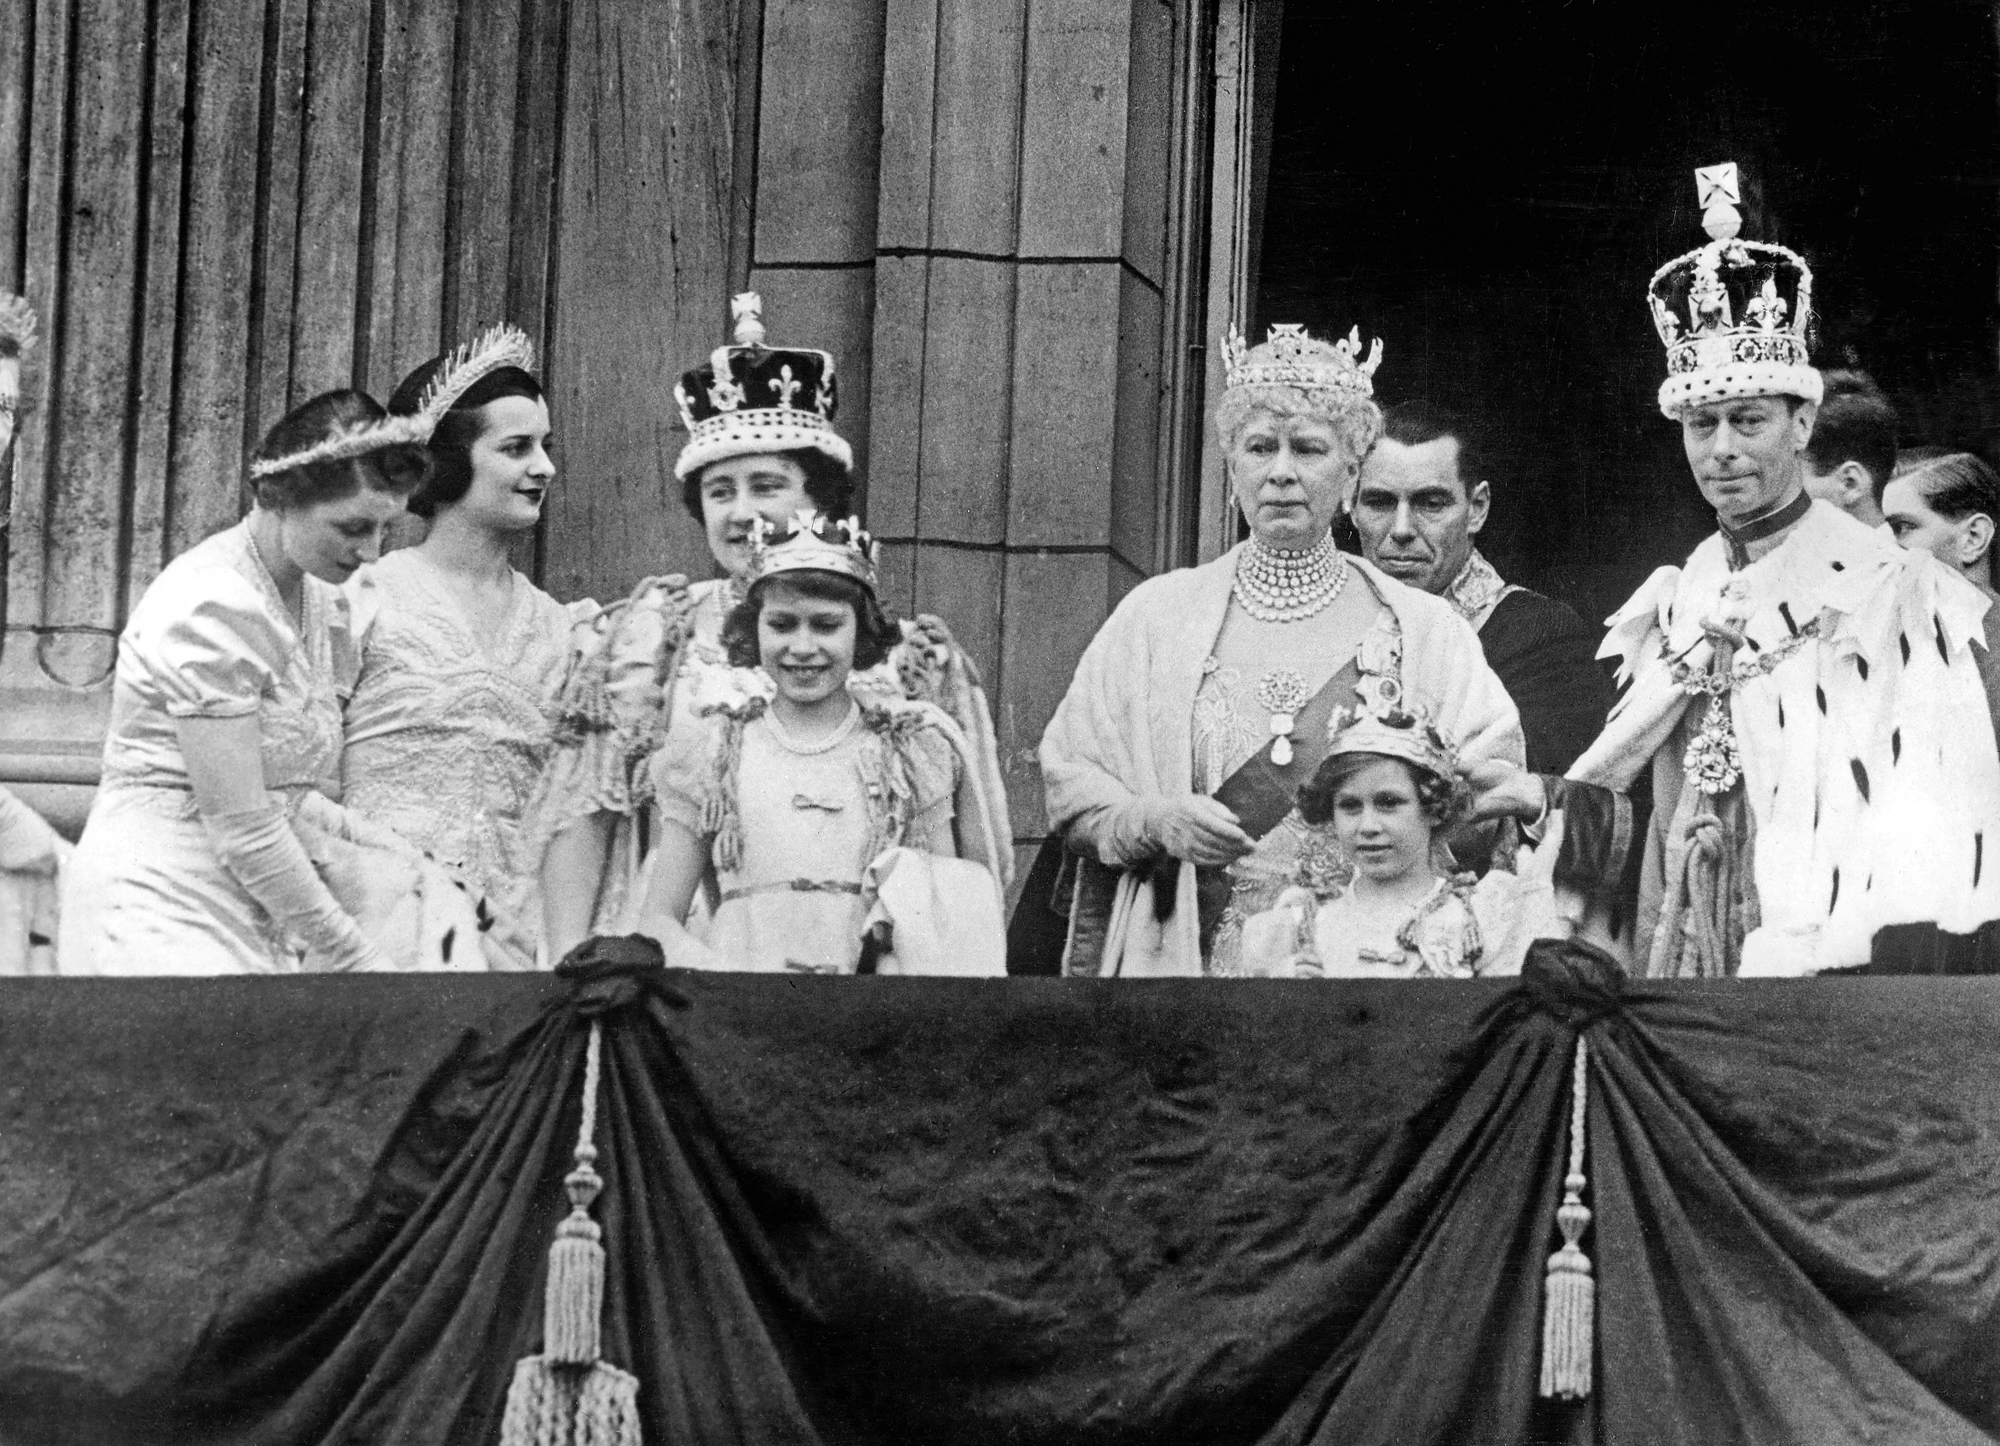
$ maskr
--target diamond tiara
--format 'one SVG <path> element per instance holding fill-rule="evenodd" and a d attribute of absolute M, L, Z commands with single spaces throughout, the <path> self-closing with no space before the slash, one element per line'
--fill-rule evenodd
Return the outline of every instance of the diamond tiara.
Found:
<path fill-rule="evenodd" d="M 1339 392 L 1366 399 L 1373 396 L 1372 378 L 1382 359 L 1384 345 L 1378 337 L 1370 343 L 1364 357 L 1358 326 L 1351 329 L 1349 335 L 1330 344 L 1306 334 L 1302 323 L 1272 325 L 1262 346 L 1249 348 L 1240 330 L 1232 325 L 1223 342 L 1225 384 L 1228 389 L 1267 386 L 1287 386 L 1310 392 Z"/>
<path fill-rule="evenodd" d="M 532 371 L 534 356 L 533 343 L 519 327 L 503 324 L 494 326 L 448 355 L 421 396 L 418 410 L 435 424 L 481 379 L 507 366 Z"/>
<path fill-rule="evenodd" d="M 277 457 L 257 460 L 250 467 L 252 479 L 261 479 L 312 464 L 358 457 L 392 446 L 425 443 L 433 430 L 430 418 L 421 413 L 411 416 L 389 416 L 373 421 L 350 424 L 336 429 L 311 447 Z"/>

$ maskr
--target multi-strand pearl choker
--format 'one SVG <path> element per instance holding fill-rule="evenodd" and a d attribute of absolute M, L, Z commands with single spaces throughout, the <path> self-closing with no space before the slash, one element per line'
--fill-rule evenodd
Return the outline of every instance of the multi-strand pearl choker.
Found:
<path fill-rule="evenodd" d="M 1328 532 L 1314 547 L 1295 552 L 1272 549 L 1253 536 L 1240 554 L 1232 587 L 1237 602 L 1249 616 L 1261 621 L 1285 623 L 1306 619 L 1324 610 L 1340 595 L 1350 572 Z"/>

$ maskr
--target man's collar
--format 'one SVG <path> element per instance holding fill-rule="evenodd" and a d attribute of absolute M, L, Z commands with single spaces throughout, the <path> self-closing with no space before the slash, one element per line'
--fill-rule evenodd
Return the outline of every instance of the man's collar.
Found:
<path fill-rule="evenodd" d="M 1508 590 L 1508 585 L 1475 546 L 1457 577 L 1447 586 L 1442 595 L 1476 631 Z"/>
<path fill-rule="evenodd" d="M 1801 488 L 1791 499 L 1758 516 L 1738 524 L 1724 523 L 1718 514 L 1717 520 L 1732 571 L 1740 571 L 1752 561 L 1749 551 L 1750 544 L 1767 539 L 1785 531 L 1802 519 L 1809 510 L 1812 502 L 1811 495 Z"/>

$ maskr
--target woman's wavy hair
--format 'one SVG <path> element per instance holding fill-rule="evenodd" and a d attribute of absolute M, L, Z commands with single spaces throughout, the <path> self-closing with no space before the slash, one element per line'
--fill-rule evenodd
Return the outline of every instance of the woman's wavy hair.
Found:
<path fill-rule="evenodd" d="M 1420 812 L 1435 831 L 1459 820 L 1469 803 L 1469 794 L 1461 779 L 1448 777 L 1404 759 L 1385 754 L 1365 752 L 1347 752 L 1327 756 L 1298 792 L 1296 802 L 1302 816 L 1308 824 L 1321 825 L 1334 818 L 1336 796 L 1344 784 L 1367 767 L 1379 762 L 1392 762 L 1401 766 L 1409 776 L 1416 791 Z"/>
<path fill-rule="evenodd" d="M 1243 431 L 1256 413 L 1263 412 L 1282 418 L 1305 418 L 1326 422 L 1352 453 L 1355 462 L 1364 462 L 1383 432 L 1383 413 L 1373 400 L 1357 396 L 1340 398 L 1330 404 L 1318 401 L 1297 388 L 1276 384 L 1228 389 L 1216 409 L 1215 422 L 1219 441 L 1225 456 L 1234 452 Z"/>
<path fill-rule="evenodd" d="M 772 454 L 786 458 L 799 465 L 805 475 L 805 491 L 821 515 L 832 518 L 844 518 L 852 514 L 855 483 L 851 471 L 833 458 L 815 448 L 786 449 Z M 701 484 L 709 468 L 716 464 L 711 461 L 682 480 L 683 505 L 698 526 L 705 521 L 701 498 Z"/>
<path fill-rule="evenodd" d="M 755 668 L 762 664 L 757 632 L 763 601 L 772 586 L 780 585 L 810 599 L 849 605 L 853 610 L 858 624 L 852 670 L 864 671 L 882 663 L 902 640 L 901 627 L 882 610 L 872 592 L 856 580 L 837 573 L 802 568 L 753 582 L 744 601 L 736 606 L 725 619 L 720 637 L 729 661 L 737 667 Z"/>
<path fill-rule="evenodd" d="M 509 366 L 497 369 L 471 386 L 440 419 L 428 443 L 433 465 L 430 477 L 406 502 L 410 512 L 432 520 L 439 509 L 464 499 L 472 480 L 471 449 L 485 430 L 484 405 L 505 397 L 518 396 L 541 401 L 545 394 L 534 376 L 521 368 Z M 425 389 L 447 360 L 442 353 L 406 376 L 388 401 L 391 414 L 415 415 Z"/>
<path fill-rule="evenodd" d="M 256 503 L 272 510 L 286 510 L 346 499 L 365 488 L 405 498 L 422 486 L 430 472 L 430 457 L 422 444 L 406 443 L 380 448 L 357 457 L 315 462 L 249 481 Z M 249 459 L 250 464 L 305 451 L 341 428 L 381 421 L 388 415 L 382 406 L 360 390 L 342 389 L 320 394 L 296 406 L 273 425 Z"/>

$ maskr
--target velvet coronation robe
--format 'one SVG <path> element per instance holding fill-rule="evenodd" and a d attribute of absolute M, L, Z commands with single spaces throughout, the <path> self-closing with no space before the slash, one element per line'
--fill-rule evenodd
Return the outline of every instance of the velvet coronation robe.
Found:
<path fill-rule="evenodd" d="M 1602 730 L 1614 696 L 1611 681 L 1593 658 L 1601 636 L 1567 605 L 1521 586 L 1507 583 L 1475 547 L 1457 578 L 1441 594 L 1477 632 L 1485 659 L 1506 688 L 1520 712 L 1530 771 L 1559 774 L 1576 760 Z"/>
<path fill-rule="evenodd" d="M 1683 760 L 1687 739 L 1709 708 L 1707 695 L 1687 691 L 1691 676 L 1708 674 L 1717 652 L 1704 623 L 1735 621 L 1747 643 L 1735 651 L 1729 704 L 1749 827 L 1725 865 L 1754 889 L 1740 940 L 1740 974 L 1795 975 L 1868 962 L 1875 930 L 1895 923 L 1928 922 L 1961 933 L 2000 915 L 2000 873 L 1989 856 L 2000 835 L 2000 759 L 1972 642 L 1980 637 L 1986 600 L 1962 578 L 1817 500 L 1778 547 L 1733 573 L 1720 534 L 1703 541 L 1683 568 L 1659 568 L 1612 620 L 1600 656 L 1617 658 L 1624 692 L 1603 733 L 1570 770 L 1569 778 L 1623 791 L 1650 766 L 1656 792 L 1647 833 L 1635 929 L 1619 942 L 1645 971 L 1656 931 L 1685 903 L 1691 838 Z"/>
<path fill-rule="evenodd" d="M 1120 603 L 1084 652 L 1072 683 L 1043 737 L 1040 754 L 1052 834 L 1077 830 L 1088 843 L 1108 815 L 1144 797 L 1183 798 L 1193 795 L 1193 708 L 1205 664 L 1220 633 L 1229 605 L 1241 543 L 1216 561 L 1158 576 L 1139 585 Z M 1360 558 L 1345 560 L 1394 613 L 1402 633 L 1401 684 L 1404 697 L 1426 711 L 1469 763 L 1501 757 L 1520 765 L 1524 757 L 1518 712 L 1482 655 L 1477 636 L 1449 604 L 1391 578 Z M 1103 863 L 1126 868 L 1119 880 L 1100 973 L 1108 976 L 1201 975 L 1195 866 L 1183 862 L 1177 871 L 1175 907 L 1164 921 L 1156 917 L 1150 871 L 1097 850 Z"/>

